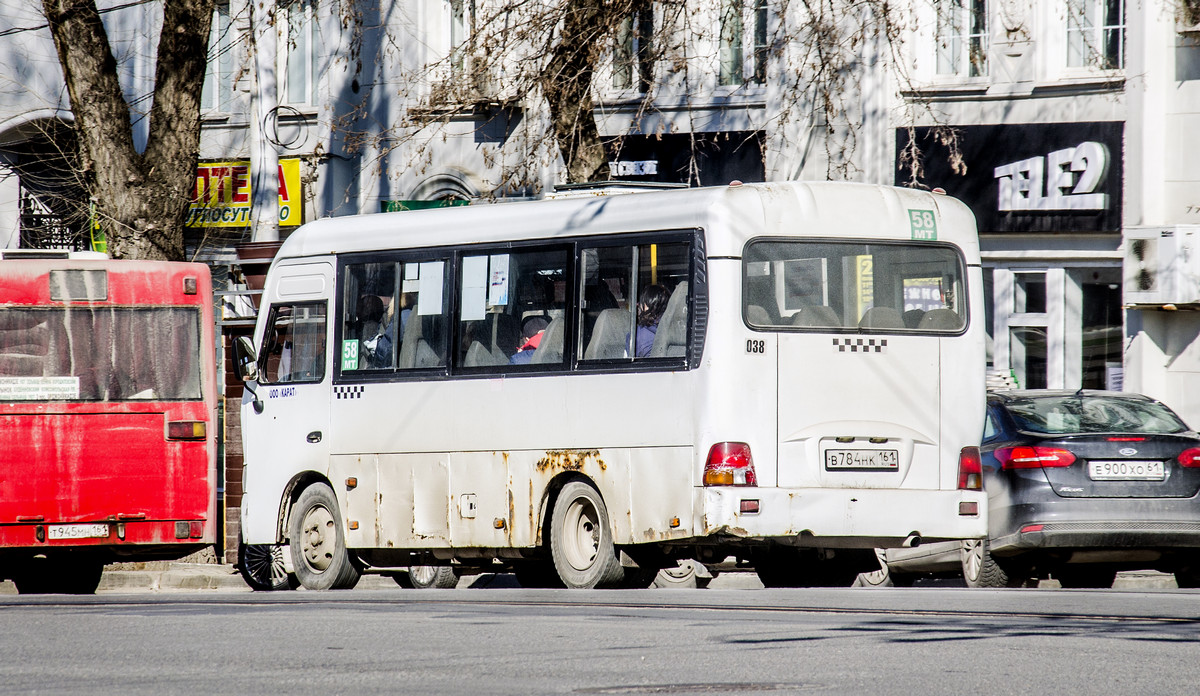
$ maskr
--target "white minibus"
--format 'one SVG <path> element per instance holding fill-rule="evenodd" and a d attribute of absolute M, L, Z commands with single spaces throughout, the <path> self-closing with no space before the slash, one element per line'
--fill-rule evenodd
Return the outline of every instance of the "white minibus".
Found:
<path fill-rule="evenodd" d="M 982 279 L 974 218 L 961 201 L 936 193 L 861 183 L 733 183 L 728 186 L 339 217 L 307 223 L 287 238 L 270 267 L 254 338 L 242 341 L 244 470 L 243 542 L 288 549 L 285 566 L 306 589 L 353 587 L 362 572 L 388 573 L 411 566 L 513 570 L 524 585 L 581 588 L 648 585 L 657 571 L 683 560 L 745 559 L 767 586 L 849 585 L 860 571 L 878 569 L 874 549 L 983 536 L 987 528 L 977 449 L 984 418 L 985 363 Z"/>

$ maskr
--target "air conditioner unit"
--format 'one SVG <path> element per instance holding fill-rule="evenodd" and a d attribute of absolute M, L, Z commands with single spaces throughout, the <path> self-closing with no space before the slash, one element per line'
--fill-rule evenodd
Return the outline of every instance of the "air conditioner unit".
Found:
<path fill-rule="evenodd" d="M 1129 305 L 1161 306 L 1166 305 L 1200 305 L 1200 225 L 1176 225 L 1172 226 L 1126 228 L 1124 236 L 1125 252 L 1124 256 L 1123 287 L 1124 304 Z"/>

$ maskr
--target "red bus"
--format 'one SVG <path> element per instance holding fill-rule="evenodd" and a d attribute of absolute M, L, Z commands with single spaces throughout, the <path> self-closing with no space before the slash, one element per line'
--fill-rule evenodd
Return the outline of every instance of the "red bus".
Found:
<path fill-rule="evenodd" d="M 20 593 L 93 593 L 98 586 L 104 564 L 121 561 L 175 560 L 213 544 L 217 538 L 216 477 L 217 394 L 212 291 L 209 269 L 203 264 L 68 258 L 14 258 L 6 251 L 0 261 L 0 577 L 13 580 Z"/>

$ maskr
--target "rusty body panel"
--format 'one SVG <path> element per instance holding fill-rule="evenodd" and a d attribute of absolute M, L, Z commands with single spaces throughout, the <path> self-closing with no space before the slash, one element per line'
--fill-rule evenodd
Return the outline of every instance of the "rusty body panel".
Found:
<path fill-rule="evenodd" d="M 600 490 L 608 507 L 614 541 L 620 545 L 683 539 L 692 535 L 690 448 L 644 448 L 640 450 L 622 449 L 545 450 L 435 454 L 333 456 L 329 473 L 347 522 L 347 544 L 353 548 L 418 549 L 530 549 L 542 543 L 541 529 L 553 495 L 564 479 L 585 479 Z M 357 479 L 353 490 L 339 483 L 351 478 Z M 683 521 L 672 528 L 673 518 Z"/>

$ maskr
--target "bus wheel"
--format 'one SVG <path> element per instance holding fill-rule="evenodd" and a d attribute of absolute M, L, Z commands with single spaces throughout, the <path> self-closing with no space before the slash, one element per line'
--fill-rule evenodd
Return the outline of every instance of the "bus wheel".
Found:
<path fill-rule="evenodd" d="M 703 574 L 707 576 L 702 578 L 700 562 L 691 559 L 682 559 L 675 567 L 663 568 L 657 573 L 652 586 L 658 588 L 705 588 L 712 579 L 711 574 Z"/>
<path fill-rule="evenodd" d="M 408 573 L 410 583 L 414 589 L 451 589 L 456 588 L 459 581 L 459 577 L 451 566 L 411 566 Z"/>
<path fill-rule="evenodd" d="M 289 520 L 290 549 L 296 576 L 300 584 L 309 590 L 350 589 L 358 583 L 360 573 L 346 547 L 337 502 L 332 489 L 326 484 L 318 483 L 310 486 L 303 491 L 292 508 Z"/>
<path fill-rule="evenodd" d="M 552 514 L 550 536 L 552 560 L 559 576 L 568 589 L 588 589 L 618 585 L 626 576 L 614 549 L 606 507 L 598 491 L 586 483 L 574 481 L 564 486 L 557 499 Z"/>
<path fill-rule="evenodd" d="M 296 589 L 300 584 L 295 575 L 287 573 L 284 562 L 284 547 L 280 545 L 249 545 L 242 543 L 239 538 L 238 557 L 238 566 L 240 574 L 249 587 L 255 591 L 279 591 Z"/>
<path fill-rule="evenodd" d="M 13 582 L 20 594 L 94 594 L 101 580 L 104 564 L 96 560 L 37 557 L 29 560 L 18 570 L 13 573 Z"/>

